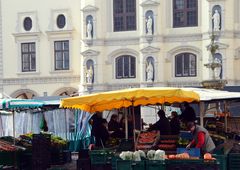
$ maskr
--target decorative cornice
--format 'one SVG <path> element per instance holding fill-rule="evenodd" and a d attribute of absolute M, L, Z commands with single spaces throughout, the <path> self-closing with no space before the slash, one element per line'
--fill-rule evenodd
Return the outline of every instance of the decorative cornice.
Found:
<path fill-rule="evenodd" d="M 90 5 L 88 5 L 84 7 L 81 11 L 86 12 L 94 12 L 98 10 L 98 8 L 94 6 Z"/>
<path fill-rule="evenodd" d="M 226 0 L 206 0 L 209 2 L 217 2 L 224 1 Z"/>
<path fill-rule="evenodd" d="M 15 40 L 15 41 L 22 40 L 31 39 L 29 38 L 33 39 L 37 39 L 39 42 L 39 40 L 41 33 L 42 32 L 26 32 L 24 33 L 13 33 L 12 35 L 14 36 Z"/>
<path fill-rule="evenodd" d="M 180 35 L 168 35 L 163 37 L 164 40 L 162 41 L 167 42 L 182 42 L 197 41 L 201 41 L 202 39 L 202 34 L 182 34 Z"/>
<path fill-rule="evenodd" d="M 148 46 L 140 50 L 143 54 L 149 54 L 156 53 L 160 51 L 160 48 L 152 47 L 153 46 Z"/>
<path fill-rule="evenodd" d="M 94 50 L 89 49 L 83 52 L 81 52 L 81 55 L 85 56 L 83 57 L 93 56 L 97 56 L 101 53 L 98 51 L 96 51 Z"/>
<path fill-rule="evenodd" d="M 3 79 L 3 85 L 7 85 L 5 86 L 12 85 L 23 85 L 30 84 L 28 85 L 35 84 L 43 84 L 60 83 L 66 83 L 79 82 L 80 80 L 80 75 L 75 75 L 77 76 L 59 76 L 45 77 L 41 77 L 23 78 L 7 78 Z"/>
<path fill-rule="evenodd" d="M 142 7 L 149 6 L 157 6 L 161 3 L 151 0 L 146 0 L 140 4 Z"/>
<path fill-rule="evenodd" d="M 122 45 L 135 45 L 139 43 L 140 37 L 129 38 L 127 37 L 121 37 L 123 38 L 110 39 L 106 39 L 104 42 L 104 44 L 109 46 Z"/>
<path fill-rule="evenodd" d="M 74 30 L 73 29 L 71 30 L 57 30 L 51 31 L 53 30 L 46 31 L 46 33 L 48 37 L 48 39 L 57 38 L 61 38 L 58 36 L 63 36 L 67 38 L 73 38 L 73 34 L 72 36 Z"/>

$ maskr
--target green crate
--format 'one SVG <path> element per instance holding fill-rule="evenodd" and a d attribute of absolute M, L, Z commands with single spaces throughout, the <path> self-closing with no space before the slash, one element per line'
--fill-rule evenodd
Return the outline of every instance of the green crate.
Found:
<path fill-rule="evenodd" d="M 227 170 L 227 156 L 225 155 L 213 155 L 214 159 L 215 157 L 216 159 L 219 163 L 219 170 Z"/>
<path fill-rule="evenodd" d="M 158 160 L 160 161 L 156 160 L 146 160 L 146 164 L 145 162 L 146 166 L 146 170 L 166 170 L 166 166 L 165 161 L 162 161 Z"/>
<path fill-rule="evenodd" d="M 228 156 L 228 170 L 240 170 L 240 153 L 230 153 Z"/>
<path fill-rule="evenodd" d="M 117 160 L 116 163 L 116 170 L 145 170 L 145 161 L 139 161 L 123 160 Z"/>
<path fill-rule="evenodd" d="M 94 150 L 90 152 L 90 154 L 91 164 L 96 165 L 98 165 L 111 164 L 111 160 L 113 156 L 113 153 L 110 152 L 105 150 Z"/>
<path fill-rule="evenodd" d="M 10 152 L 3 151 L 1 152 L 0 153 L 0 165 L 3 165 L 16 166 L 14 165 L 19 166 L 20 164 L 20 153 L 16 151 L 15 153 L 14 151 Z"/>

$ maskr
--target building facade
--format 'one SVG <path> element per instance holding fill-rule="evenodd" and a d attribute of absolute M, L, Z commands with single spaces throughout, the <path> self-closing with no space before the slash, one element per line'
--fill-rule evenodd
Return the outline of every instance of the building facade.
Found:
<path fill-rule="evenodd" d="M 117 0 L 50 0 L 39 1 L 35 0 L 10 0 L 2 2 L 2 56 L 3 70 L 0 66 L 0 73 L 2 77 L 1 86 L 3 91 L 13 97 L 31 98 L 35 96 L 51 95 L 75 95 L 135 87 L 170 86 L 176 87 L 191 86 L 201 86 L 201 81 L 211 79 L 210 70 L 203 65 L 212 60 L 208 47 L 210 43 L 210 35 L 215 34 L 217 43 L 219 47 L 214 58 L 223 65 L 216 73 L 216 78 L 228 80 L 228 86 L 240 86 L 239 66 L 240 62 L 240 2 L 236 0 Z"/>

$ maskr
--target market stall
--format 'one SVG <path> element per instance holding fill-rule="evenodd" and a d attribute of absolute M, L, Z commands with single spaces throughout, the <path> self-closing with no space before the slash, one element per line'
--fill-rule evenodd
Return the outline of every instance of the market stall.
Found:
<path fill-rule="evenodd" d="M 191 88 L 140 88 L 138 89 L 130 89 L 99 93 L 88 95 L 70 98 L 63 99 L 61 103 L 61 107 L 66 108 L 78 108 L 93 113 L 97 111 L 101 111 L 121 108 L 124 107 L 136 106 L 143 105 L 141 106 L 148 105 L 170 103 L 180 103 L 185 101 L 190 103 L 194 102 L 199 104 L 200 116 L 200 122 L 203 126 L 203 118 L 205 114 L 206 109 L 205 104 L 207 102 L 216 102 L 221 101 L 225 104 L 229 101 L 236 101 L 240 99 L 240 93 L 229 92 L 225 91 L 221 91 L 205 89 Z M 139 143 L 144 142 L 143 140 L 137 140 L 137 143 L 141 146 Z M 227 112 L 225 105 L 223 113 Z M 217 163 L 213 161 L 213 167 Z M 204 160 L 199 158 L 198 162 Z M 171 147 L 175 146 L 175 142 L 171 146 Z M 151 148 L 147 148 L 148 151 Z M 182 159 L 182 156 L 178 157 Z M 138 139 L 134 137 L 135 140 Z"/>

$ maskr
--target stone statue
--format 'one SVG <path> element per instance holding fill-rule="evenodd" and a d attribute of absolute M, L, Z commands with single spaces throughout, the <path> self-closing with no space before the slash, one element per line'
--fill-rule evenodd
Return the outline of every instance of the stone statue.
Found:
<path fill-rule="evenodd" d="M 215 10 L 215 11 L 212 17 L 213 21 L 213 30 L 215 31 L 219 31 L 220 29 L 220 15 L 218 11 L 219 10 Z"/>
<path fill-rule="evenodd" d="M 146 80 L 148 82 L 153 82 L 154 73 L 154 69 L 151 61 L 150 59 L 146 64 L 146 74 L 147 72 L 146 77 L 147 75 Z"/>
<path fill-rule="evenodd" d="M 88 20 L 87 29 L 87 38 L 90 39 L 92 38 L 92 25 L 91 20 Z"/>
<path fill-rule="evenodd" d="M 217 67 L 215 67 L 214 71 L 215 79 L 221 79 L 220 75 L 221 76 L 222 66 L 221 62 L 222 63 L 220 59 L 216 57 L 215 56 L 214 63 L 219 64 L 219 66 Z"/>
<path fill-rule="evenodd" d="M 89 69 L 86 69 L 86 83 L 88 84 L 92 84 L 93 82 L 93 67 L 94 66 L 90 65 Z"/>
<path fill-rule="evenodd" d="M 147 21 L 146 19 L 147 33 L 147 35 L 152 35 L 152 25 L 153 23 L 152 18 L 149 14 Z"/>

